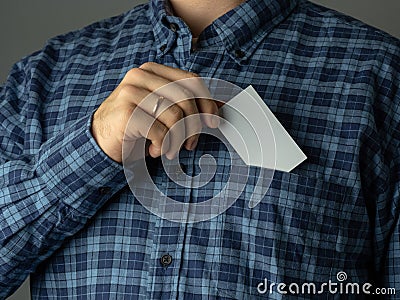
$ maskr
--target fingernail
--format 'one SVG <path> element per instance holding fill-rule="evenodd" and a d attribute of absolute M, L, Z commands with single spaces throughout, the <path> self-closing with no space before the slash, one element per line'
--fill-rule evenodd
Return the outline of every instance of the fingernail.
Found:
<path fill-rule="evenodd" d="M 218 128 L 220 124 L 220 121 L 218 116 L 212 116 L 211 119 L 211 123 L 213 126 L 213 128 Z"/>
<path fill-rule="evenodd" d="M 192 152 L 197 146 L 198 142 L 197 138 L 195 141 L 193 141 L 189 147 L 189 148 Z"/>
<path fill-rule="evenodd" d="M 166 156 L 168 160 L 172 160 L 176 158 L 177 154 L 178 153 L 174 153 L 172 154 L 168 153 L 167 155 L 166 153 Z"/>
<path fill-rule="evenodd" d="M 211 128 L 215 127 L 214 126 L 213 116 L 211 115 L 207 115 L 206 118 L 206 125 Z"/>
<path fill-rule="evenodd" d="M 185 148 L 188 150 L 192 150 L 193 144 L 193 142 L 186 142 Z"/>

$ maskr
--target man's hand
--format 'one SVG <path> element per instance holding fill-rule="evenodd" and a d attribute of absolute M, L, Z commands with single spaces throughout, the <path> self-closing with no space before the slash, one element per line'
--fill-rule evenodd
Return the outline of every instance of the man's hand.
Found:
<path fill-rule="evenodd" d="M 197 145 L 198 135 L 194 133 L 199 132 L 203 125 L 202 121 L 210 128 L 217 128 L 220 120 L 216 117 L 210 116 L 201 117 L 197 116 L 190 117 L 190 122 L 185 120 L 184 126 L 176 126 L 171 129 L 177 122 L 190 115 L 196 115 L 200 113 L 218 115 L 218 108 L 215 102 L 210 100 L 209 92 L 200 78 L 196 74 L 154 63 L 146 63 L 138 68 L 130 70 L 119 85 L 101 105 L 94 114 L 92 124 L 92 133 L 99 146 L 109 157 L 118 162 L 122 162 L 122 145 L 127 124 L 135 109 L 135 119 L 130 122 L 130 131 L 135 138 L 145 138 L 150 141 L 149 154 L 153 157 L 157 157 L 164 153 L 170 159 L 174 158 L 180 150 L 180 145 L 184 138 L 188 137 L 184 143 L 186 150 L 193 150 Z M 168 145 L 162 144 L 167 132 L 171 130 Z M 172 84 L 175 80 L 192 79 Z M 146 101 L 141 101 L 147 97 Z"/>

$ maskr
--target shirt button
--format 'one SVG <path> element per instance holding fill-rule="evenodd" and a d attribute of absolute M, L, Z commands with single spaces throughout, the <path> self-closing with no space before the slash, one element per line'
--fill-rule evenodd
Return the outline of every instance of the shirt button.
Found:
<path fill-rule="evenodd" d="M 164 46 L 163 44 L 160 48 L 160 51 L 163 52 L 166 50 L 167 46 L 165 43 Z"/>
<path fill-rule="evenodd" d="M 171 31 L 176 32 L 177 32 L 179 27 L 178 26 L 177 24 L 173 23 L 172 22 L 169 26 L 171 30 Z"/>
<path fill-rule="evenodd" d="M 161 265 L 164 267 L 168 267 L 172 262 L 172 256 L 168 254 L 163 255 L 160 259 Z"/>
<path fill-rule="evenodd" d="M 238 49 L 236 50 L 235 51 L 235 56 L 240 59 L 244 57 L 245 56 L 245 52 L 241 51 L 243 50 Z"/>
<path fill-rule="evenodd" d="M 109 192 L 110 194 L 111 188 L 109 187 L 100 187 L 98 190 L 99 194 L 104 195 L 108 194 Z"/>

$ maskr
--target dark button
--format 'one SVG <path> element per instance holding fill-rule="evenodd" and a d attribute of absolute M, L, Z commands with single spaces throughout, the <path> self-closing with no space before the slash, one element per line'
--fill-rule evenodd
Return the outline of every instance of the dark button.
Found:
<path fill-rule="evenodd" d="M 243 50 L 238 49 L 236 50 L 235 51 L 235 56 L 240 59 L 244 57 L 245 56 L 245 52 L 241 51 Z"/>
<path fill-rule="evenodd" d="M 165 44 L 161 46 L 160 49 L 161 52 L 164 52 L 167 47 L 167 45 Z"/>
<path fill-rule="evenodd" d="M 176 32 L 177 32 L 179 27 L 178 26 L 177 24 L 173 23 L 172 22 L 169 26 L 171 30 L 171 31 Z"/>
<path fill-rule="evenodd" d="M 100 187 L 98 190 L 98 191 L 101 195 L 105 195 L 109 193 L 110 193 L 111 189 L 110 187 Z"/>
<path fill-rule="evenodd" d="M 169 266 L 172 262 L 172 256 L 168 254 L 163 255 L 160 259 L 161 264 L 164 268 L 165 267 Z"/>

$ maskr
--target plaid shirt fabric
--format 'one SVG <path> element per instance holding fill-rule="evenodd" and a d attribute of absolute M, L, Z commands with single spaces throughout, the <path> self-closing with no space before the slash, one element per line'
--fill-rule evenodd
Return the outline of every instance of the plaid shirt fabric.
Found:
<path fill-rule="evenodd" d="M 191 49 L 191 33 L 182 20 L 172 15 L 165 0 L 153 0 L 124 14 L 49 40 L 43 49 L 17 62 L 0 91 L 0 297 L 7 297 L 30 274 L 33 299 L 279 299 L 283 297 L 328 299 L 354 296 L 328 293 L 327 289 L 316 295 L 291 295 L 288 289 L 289 284 L 313 283 L 318 287 L 330 281 L 338 283 L 337 274 L 345 271 L 348 283 L 370 283 L 375 287 L 400 289 L 400 113 L 400 44 L 398 40 L 346 16 L 303 0 L 250 0 L 219 18 L 200 35 L 198 49 Z M 147 211 L 132 195 L 120 165 L 110 160 L 99 148 L 89 132 L 92 113 L 116 87 L 127 71 L 148 61 L 152 61 L 194 72 L 202 76 L 223 79 L 245 88 L 251 83 L 307 156 L 307 160 L 290 173 L 276 171 L 269 190 L 258 206 L 250 209 L 246 201 L 253 188 L 250 179 L 240 198 L 224 213 L 208 221 L 190 224 L 174 223 L 160 218 Z M 217 159 L 218 169 L 212 182 L 202 189 L 179 188 L 167 180 L 159 159 L 149 159 L 154 182 L 170 195 L 181 201 L 202 201 L 218 193 L 226 179 L 229 165 L 226 148 L 212 136 L 202 135 L 196 151 L 180 151 L 180 161 L 190 176 L 199 172 L 198 160 L 205 152 Z M 284 296 L 275 289 L 262 295 L 256 287 L 264 281 L 287 284 Z"/>

